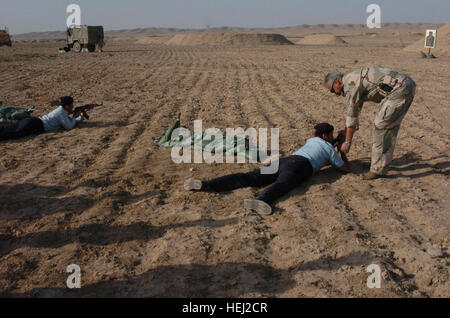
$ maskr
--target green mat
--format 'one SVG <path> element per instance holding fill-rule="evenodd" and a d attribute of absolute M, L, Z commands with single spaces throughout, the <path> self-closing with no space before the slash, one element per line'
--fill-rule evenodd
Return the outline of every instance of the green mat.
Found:
<path fill-rule="evenodd" d="M 248 159 L 254 162 L 261 162 L 260 160 L 263 156 L 261 155 L 257 145 L 251 142 L 248 138 L 244 138 L 244 143 L 240 143 L 245 145 L 245 151 L 239 152 L 238 136 L 230 137 L 223 137 L 222 140 L 214 140 L 214 135 L 207 134 L 204 130 L 201 135 L 195 135 L 187 138 L 180 135 L 178 139 L 172 140 L 171 136 L 174 130 L 181 127 L 180 120 L 181 113 L 179 113 L 176 121 L 166 132 L 163 137 L 159 139 L 153 138 L 153 140 L 159 147 L 170 147 L 179 146 L 185 148 L 190 148 L 196 150 L 204 150 L 208 146 L 208 151 L 212 149 L 211 153 L 217 153 L 221 152 L 226 155 L 227 154 L 235 156 L 242 154 Z"/>

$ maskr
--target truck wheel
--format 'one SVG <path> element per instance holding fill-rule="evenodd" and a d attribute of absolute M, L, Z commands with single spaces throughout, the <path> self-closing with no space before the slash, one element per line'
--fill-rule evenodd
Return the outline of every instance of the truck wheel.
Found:
<path fill-rule="evenodd" d="M 80 53 L 82 48 L 80 43 L 77 41 L 78 42 L 74 42 L 73 46 L 73 50 L 78 53 Z"/>
<path fill-rule="evenodd" d="M 89 52 L 94 52 L 95 50 L 95 45 L 88 45 L 88 47 L 87 47 Z"/>

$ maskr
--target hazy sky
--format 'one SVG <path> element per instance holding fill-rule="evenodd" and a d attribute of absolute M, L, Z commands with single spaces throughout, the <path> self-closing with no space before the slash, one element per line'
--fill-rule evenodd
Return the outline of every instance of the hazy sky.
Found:
<path fill-rule="evenodd" d="M 67 16 L 66 9 L 68 4 L 75 3 L 81 6 L 81 23 L 91 25 L 102 25 L 108 30 L 154 27 L 196 28 L 228 26 L 253 27 L 273 27 L 290 26 L 302 24 L 320 24 L 365 23 L 369 13 L 365 13 L 367 5 L 374 3 L 380 5 L 382 22 L 418 22 L 445 23 L 450 20 L 450 0 L 373 0 L 369 1 L 361 0 L 176 0 L 19 0 L 0 0 L 0 27 L 8 26 L 12 34 L 16 34 L 36 31 L 52 31 L 65 29 Z"/>

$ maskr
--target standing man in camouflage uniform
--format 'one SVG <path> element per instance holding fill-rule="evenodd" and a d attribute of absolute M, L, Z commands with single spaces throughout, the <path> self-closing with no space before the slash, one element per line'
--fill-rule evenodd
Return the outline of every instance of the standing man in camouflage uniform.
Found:
<path fill-rule="evenodd" d="M 333 93 L 346 97 L 347 108 L 346 111 L 346 140 L 340 149 L 345 153 L 349 152 L 354 134 L 359 125 L 358 118 L 364 102 L 369 101 L 382 104 L 380 110 L 376 115 L 374 122 L 373 133 L 373 142 L 370 172 L 362 176 L 366 180 L 370 180 L 378 178 L 385 174 L 389 165 L 392 160 L 396 141 L 400 125 L 414 99 L 416 84 L 408 75 L 397 72 L 387 68 L 379 67 L 365 67 L 345 75 L 338 73 L 330 73 L 325 77 L 324 86 Z"/>

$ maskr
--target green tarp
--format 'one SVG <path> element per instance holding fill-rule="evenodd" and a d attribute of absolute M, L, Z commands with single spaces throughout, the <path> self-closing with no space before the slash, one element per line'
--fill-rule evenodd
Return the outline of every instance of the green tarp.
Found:
<path fill-rule="evenodd" d="M 188 137 L 179 136 L 179 138 L 172 140 L 172 134 L 176 128 L 182 128 L 180 124 L 180 114 L 178 114 L 178 119 L 166 132 L 163 137 L 159 139 L 153 138 L 154 142 L 161 147 L 170 147 L 179 146 L 184 148 L 188 148 L 196 150 L 204 150 L 208 146 L 208 151 L 212 149 L 211 153 L 217 153 L 222 152 L 225 156 L 226 154 L 235 155 L 239 155 L 242 153 L 245 157 L 247 159 L 260 162 L 262 157 L 256 144 L 250 142 L 249 138 L 244 138 L 244 142 L 238 143 L 238 136 L 230 137 L 224 137 L 220 140 L 214 140 L 214 135 L 207 134 L 204 130 L 201 135 L 196 135 Z M 245 151 L 238 151 L 243 148 L 240 144 L 245 145 Z M 250 150 L 254 148 L 254 152 Z"/>

